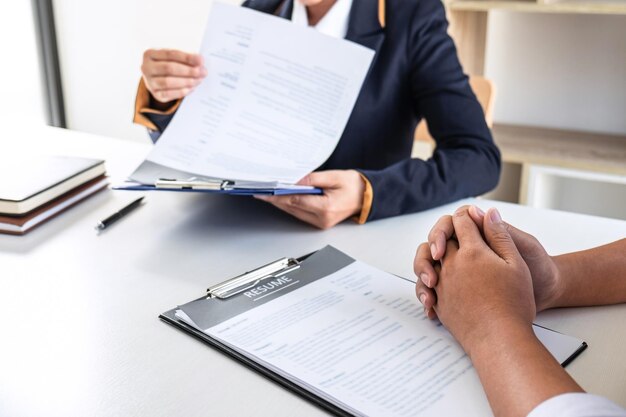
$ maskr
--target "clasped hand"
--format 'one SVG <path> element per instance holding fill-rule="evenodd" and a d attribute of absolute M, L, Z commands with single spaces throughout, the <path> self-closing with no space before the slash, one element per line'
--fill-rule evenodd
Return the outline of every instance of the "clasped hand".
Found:
<path fill-rule="evenodd" d="M 414 270 L 417 276 L 416 295 L 422 303 L 429 318 L 438 317 L 457 339 L 467 350 L 501 322 L 523 323 L 529 327 L 537 312 L 552 307 L 558 295 L 558 271 L 552 259 L 535 238 L 503 222 L 497 210 L 491 209 L 485 214 L 476 206 L 465 206 L 458 209 L 453 216 L 443 216 L 429 232 L 428 241 L 419 246 L 414 262 Z"/>

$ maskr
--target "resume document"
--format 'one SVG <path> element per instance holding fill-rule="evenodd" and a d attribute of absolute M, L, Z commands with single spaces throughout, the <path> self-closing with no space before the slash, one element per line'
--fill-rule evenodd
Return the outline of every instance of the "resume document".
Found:
<path fill-rule="evenodd" d="M 438 416 L 449 415 L 485 417 L 491 414 L 485 394 L 469 359 L 460 346 L 442 325 L 425 317 L 422 307 L 415 299 L 413 282 L 395 276 L 353 259 L 331 247 L 327 247 L 308 258 L 300 269 L 276 279 L 263 282 L 232 299 L 220 300 L 198 300 L 180 307 L 176 316 L 216 340 L 241 353 L 329 402 L 354 415 L 387 416 Z M 582 345 L 580 340 L 538 327 L 538 336 L 559 361 L 563 362 Z"/>
<path fill-rule="evenodd" d="M 201 49 L 208 75 L 200 85 L 184 99 L 176 114 L 147 159 L 153 163 L 198 176 L 237 180 L 293 184 L 322 164 L 334 150 L 344 130 L 374 55 L 374 51 L 349 41 L 328 37 L 310 28 L 297 26 L 284 19 L 245 8 L 215 2 L 208 22 Z"/>

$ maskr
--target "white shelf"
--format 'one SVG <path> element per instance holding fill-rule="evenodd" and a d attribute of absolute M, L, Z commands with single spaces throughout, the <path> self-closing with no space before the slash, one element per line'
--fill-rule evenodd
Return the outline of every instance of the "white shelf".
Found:
<path fill-rule="evenodd" d="M 531 165 L 527 172 L 527 205 L 532 207 L 564 210 L 587 214 L 609 217 L 626 220 L 626 175 L 620 175 L 602 174 L 584 171 L 542 166 Z"/>

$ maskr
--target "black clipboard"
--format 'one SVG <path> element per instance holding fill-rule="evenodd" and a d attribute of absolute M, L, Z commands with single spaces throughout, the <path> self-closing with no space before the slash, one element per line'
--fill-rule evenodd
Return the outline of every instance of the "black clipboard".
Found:
<path fill-rule="evenodd" d="M 252 370 L 271 380 L 290 391 L 324 410 L 340 417 L 350 417 L 355 416 L 330 402 L 312 393 L 306 389 L 284 377 L 270 370 L 263 366 L 197 329 L 178 319 L 174 314 L 178 308 L 174 308 L 159 315 L 159 319 L 185 333 L 207 344 Z M 318 251 L 304 255 L 294 260 L 298 262 L 302 262 Z M 193 301 L 201 300 L 207 297 L 203 296 Z M 257 269 L 258 270 L 268 266 L 269 264 Z M 245 272 L 248 274 L 253 273 L 254 271 Z"/>
<path fill-rule="evenodd" d="M 353 414 L 333 403 L 313 393 L 287 378 L 269 369 L 223 343 L 179 319 L 175 314 L 179 307 L 161 313 L 158 317 L 166 323 L 211 346 L 249 368 L 255 371 L 322 409 L 337 416 L 353 416 Z M 241 283 L 241 278 L 251 273 L 254 278 L 254 273 L 260 270 L 265 270 L 275 264 L 282 262 L 281 266 L 282 270 L 291 271 L 301 263 L 315 253 L 325 253 L 330 251 L 330 262 L 326 262 L 321 271 L 312 272 L 312 276 L 324 276 L 335 270 L 338 265 L 332 263 L 338 259 L 331 256 L 339 256 L 338 262 L 346 265 L 356 260 L 334 248 L 328 246 L 319 251 L 313 252 L 299 258 L 293 259 L 285 258 L 263 266 L 217 285 L 208 289 L 208 293 L 229 282 L 234 281 Z M 567 357 L 560 364 L 565 367 L 584 351 L 589 346 L 584 341 Z M 224 300 L 239 294 L 226 288 Z M 541 326 L 533 325 L 551 332 L 558 333 L 553 330 Z M 193 301 L 202 300 L 208 298 L 204 296 Z M 405 278 L 397 276 L 399 279 L 406 280 Z M 255 286 L 259 281 L 255 279 Z"/>
<path fill-rule="evenodd" d="M 290 391 L 324 410 L 341 417 L 352 417 L 352 414 L 321 398 L 286 378 L 280 375 L 275 373 L 261 365 L 196 329 L 177 319 L 174 315 L 176 308 L 159 315 L 159 318 L 166 323 L 182 331 L 207 344 L 240 363 Z"/>

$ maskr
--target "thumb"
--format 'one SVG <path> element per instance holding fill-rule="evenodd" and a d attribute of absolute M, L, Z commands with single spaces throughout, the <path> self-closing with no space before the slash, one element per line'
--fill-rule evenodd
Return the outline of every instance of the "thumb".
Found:
<path fill-rule="evenodd" d="M 338 185 L 337 180 L 337 171 L 329 170 L 331 171 L 319 171 L 310 173 L 298 182 L 298 185 L 307 185 L 320 188 L 333 188 Z"/>
<path fill-rule="evenodd" d="M 485 238 L 489 246 L 497 255 L 508 263 L 516 263 L 521 260 L 521 256 L 510 234 L 506 224 L 502 220 L 500 214 L 496 208 L 489 209 L 484 217 L 484 221 L 483 225 Z"/>

